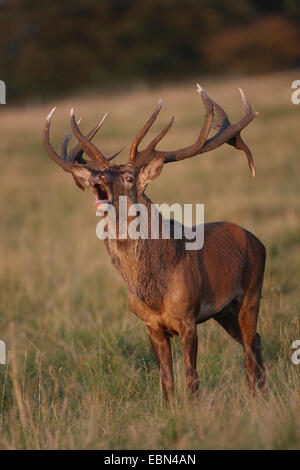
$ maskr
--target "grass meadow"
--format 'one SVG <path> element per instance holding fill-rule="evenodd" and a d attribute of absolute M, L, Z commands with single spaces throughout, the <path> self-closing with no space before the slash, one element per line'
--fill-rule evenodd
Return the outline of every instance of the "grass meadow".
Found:
<path fill-rule="evenodd" d="M 300 219 L 299 209 L 300 187 L 300 107 L 291 103 L 291 82 L 299 77 L 300 69 L 266 76 L 205 79 L 201 83 L 208 93 L 226 109 L 232 121 L 238 120 L 243 111 L 238 86 L 245 90 L 255 110 L 260 113 L 243 134 L 254 155 L 257 177 L 252 180 L 244 154 L 228 146 L 192 159 L 166 166 L 160 176 L 146 191 L 154 202 L 205 203 L 205 221 L 226 220 L 238 223 L 256 234 L 267 247 L 267 265 L 258 328 L 261 335 L 269 388 L 268 396 L 248 397 L 242 350 L 213 319 L 198 327 L 199 340 L 198 369 L 200 381 L 200 400 L 193 401 L 185 389 L 183 360 L 178 339 L 173 340 L 173 348 L 176 397 L 173 409 L 165 407 L 160 391 L 158 367 L 143 324 L 130 311 L 123 282 L 111 264 L 103 242 L 96 237 L 96 222 L 92 193 L 79 191 L 72 179 L 47 157 L 41 145 L 41 135 L 46 115 L 54 105 L 58 106 L 52 125 L 52 141 L 57 149 L 69 128 L 69 110 L 74 105 L 77 118 L 82 117 L 81 129 L 88 131 L 107 110 L 110 116 L 94 141 L 103 152 L 108 154 L 125 145 L 118 161 L 127 159 L 131 141 L 161 97 L 164 106 L 151 134 L 166 124 L 171 115 L 175 115 L 175 125 L 161 145 L 165 149 L 181 147 L 189 144 L 195 139 L 203 118 L 203 107 L 195 86 L 198 79 L 153 89 L 140 85 L 124 92 L 83 94 L 59 102 L 23 107 L 2 106 L 0 116 L 1 227 L 0 238 L 0 338 L 7 343 L 8 363 L 0 366 L 0 449 L 300 449 L 300 366 L 292 363 L 292 342 L 300 337 L 300 288 Z"/>

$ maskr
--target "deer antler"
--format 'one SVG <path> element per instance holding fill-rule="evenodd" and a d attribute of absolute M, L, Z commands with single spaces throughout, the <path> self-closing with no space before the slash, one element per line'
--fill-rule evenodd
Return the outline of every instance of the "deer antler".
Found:
<path fill-rule="evenodd" d="M 102 125 L 107 115 L 107 112 L 100 122 L 85 136 L 81 132 L 78 126 L 81 120 L 80 118 L 76 124 L 73 109 L 71 112 L 71 123 L 72 129 L 66 136 L 61 146 L 61 155 L 58 155 L 51 145 L 49 135 L 51 120 L 56 108 L 53 108 L 47 116 L 43 134 L 43 144 L 46 151 L 51 158 L 67 172 L 72 172 L 73 165 L 80 166 L 84 166 L 91 169 L 100 170 L 109 166 L 109 161 L 116 157 L 120 153 L 122 149 L 119 150 L 109 157 L 107 159 L 90 141 L 96 134 Z M 73 133 L 78 138 L 79 142 L 69 153 L 67 151 L 68 145 L 71 138 Z M 86 151 L 87 155 L 92 159 L 87 162 L 82 157 L 83 151 Z M 96 148 L 96 153 L 90 150 Z"/>
<path fill-rule="evenodd" d="M 82 158 L 83 152 L 83 151 L 80 144 L 76 144 L 70 152 L 68 152 L 68 145 L 73 134 L 73 130 L 70 130 L 62 143 L 61 148 L 61 154 L 64 159 L 64 160 L 68 160 L 72 162 L 76 161 L 80 163 L 86 163 L 86 161 Z M 91 140 L 96 134 L 102 125 L 104 118 L 102 118 L 102 119 L 86 136 L 88 140 Z M 78 126 L 79 125 L 81 121 L 81 117 L 77 122 Z"/>
<path fill-rule="evenodd" d="M 240 89 L 245 111 L 244 115 L 241 120 L 236 123 L 231 124 L 227 115 L 223 108 L 212 100 L 201 87 L 197 84 L 197 90 L 200 94 L 206 110 L 204 124 L 195 143 L 187 147 L 173 151 L 161 151 L 155 149 L 156 145 L 164 136 L 170 128 L 174 121 L 173 118 L 160 134 L 152 140 L 144 150 L 138 151 L 138 146 L 142 139 L 146 134 L 157 117 L 161 108 L 161 99 L 156 109 L 132 143 L 129 162 L 133 164 L 138 168 L 145 166 L 150 160 L 156 157 L 164 157 L 164 163 L 178 161 L 198 155 L 215 149 L 226 143 L 244 151 L 247 157 L 252 176 L 255 177 L 255 170 L 252 155 L 250 150 L 241 138 L 240 133 L 254 118 L 259 113 L 254 113 L 248 100 L 244 92 Z M 209 138 L 208 137 L 213 121 L 215 111 L 220 122 L 219 125 L 220 129 L 213 137 Z"/>

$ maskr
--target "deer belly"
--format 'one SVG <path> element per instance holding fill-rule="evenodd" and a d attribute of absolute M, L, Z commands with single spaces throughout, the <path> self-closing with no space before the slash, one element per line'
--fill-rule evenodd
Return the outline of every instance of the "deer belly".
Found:
<path fill-rule="evenodd" d="M 207 320 L 213 316 L 216 312 L 216 308 L 214 304 L 209 303 L 205 303 L 203 302 L 199 311 L 196 318 L 196 322 L 199 323 L 203 322 Z"/>
<path fill-rule="evenodd" d="M 203 322 L 214 316 L 215 314 L 219 312 L 225 307 L 231 303 L 234 298 L 240 301 L 243 297 L 244 293 L 242 288 L 239 285 L 235 290 L 223 298 L 219 299 L 214 303 L 205 302 L 205 301 L 201 302 L 201 306 L 198 314 L 196 318 L 197 323 Z"/>

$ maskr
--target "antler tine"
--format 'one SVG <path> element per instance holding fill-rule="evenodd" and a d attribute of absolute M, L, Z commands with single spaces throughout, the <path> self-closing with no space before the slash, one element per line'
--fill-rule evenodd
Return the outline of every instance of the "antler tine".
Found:
<path fill-rule="evenodd" d="M 73 134 L 72 130 L 71 132 L 70 130 L 65 137 L 65 138 L 62 143 L 61 148 L 61 156 L 65 159 L 63 160 L 68 160 L 68 157 L 67 150 L 69 142 Z"/>
<path fill-rule="evenodd" d="M 214 104 L 210 97 L 206 93 L 202 87 L 197 83 L 197 90 L 200 94 L 202 100 L 206 111 L 204 123 L 202 127 L 198 137 L 193 145 L 176 151 L 169 154 L 169 151 L 165 159 L 165 163 L 176 161 L 191 157 L 198 154 L 200 150 L 204 144 L 208 136 L 211 129 L 212 124 L 214 115 Z"/>
<path fill-rule="evenodd" d="M 72 114 L 71 119 L 72 130 L 68 132 L 61 146 L 61 156 L 59 156 L 50 144 L 49 133 L 51 120 L 56 108 L 53 108 L 46 118 L 46 122 L 43 133 L 43 144 L 46 151 L 50 157 L 66 171 L 71 172 L 74 165 L 85 166 L 87 165 L 95 169 L 95 168 L 99 169 L 101 167 L 108 168 L 109 164 L 108 162 L 117 156 L 123 149 L 123 147 L 106 159 L 101 153 L 90 141 L 98 131 L 102 125 L 107 115 L 107 112 L 99 123 L 85 136 L 82 135 L 78 126 L 82 120 L 75 121 L 74 110 Z M 67 151 L 68 145 L 73 133 L 78 138 L 79 142 L 69 153 Z M 81 158 L 83 151 L 87 149 L 87 144 L 89 144 L 89 149 L 93 149 L 93 154 L 89 150 L 86 152 L 91 158 L 91 162 L 87 162 Z M 104 158 L 104 163 L 101 157 L 101 166 L 99 166 L 99 154 Z M 95 157 L 94 150 L 96 148 L 96 155 Z"/>
<path fill-rule="evenodd" d="M 240 87 L 239 90 L 242 98 L 245 112 L 241 120 L 234 124 L 231 124 L 226 113 L 221 106 L 214 102 L 214 105 L 221 121 L 222 121 L 220 130 L 210 139 L 206 142 L 201 151 L 203 153 L 210 151 L 226 143 L 233 146 L 239 150 L 243 150 L 245 152 L 251 172 L 252 177 L 255 177 L 255 168 L 252 154 L 249 148 L 243 140 L 240 135 L 241 130 L 247 126 L 258 114 L 257 112 L 253 112 L 251 105 L 246 95 Z"/>
<path fill-rule="evenodd" d="M 173 124 L 174 122 L 174 117 L 173 115 L 170 121 L 160 133 L 148 144 L 147 149 L 148 150 L 154 150 L 158 142 L 160 142 L 162 139 L 167 133 Z"/>
<path fill-rule="evenodd" d="M 197 154 L 204 143 L 210 131 L 213 119 L 214 111 L 213 102 L 198 84 L 198 89 L 199 91 L 206 110 L 205 120 L 198 137 L 194 144 L 188 147 L 172 152 L 167 152 L 156 150 L 155 149 L 156 144 L 163 138 L 174 122 L 174 118 L 172 118 L 170 122 L 157 137 L 152 140 L 146 149 L 138 153 L 134 162 L 136 166 L 140 168 L 153 158 L 158 157 L 164 157 L 164 163 L 180 160 Z"/>
<path fill-rule="evenodd" d="M 73 133 L 72 129 L 67 135 L 62 145 L 63 152 L 64 158 L 73 162 L 76 160 L 80 159 L 83 153 L 83 151 L 80 143 L 76 144 L 71 151 L 67 155 L 67 147 Z M 96 134 L 101 127 L 106 117 L 107 113 L 106 114 L 97 124 L 86 136 L 86 138 L 90 141 Z M 77 122 L 77 125 L 79 125 L 81 121 L 81 117 Z"/>
<path fill-rule="evenodd" d="M 138 168 L 140 168 L 144 166 L 153 158 L 157 156 L 161 156 L 162 152 L 156 150 L 155 148 L 158 142 L 160 142 L 162 139 L 167 133 L 173 124 L 174 122 L 174 117 L 172 117 L 170 121 L 160 133 L 153 139 L 152 140 L 145 149 L 137 153 L 136 157 L 134 161 L 134 165 Z"/>
<path fill-rule="evenodd" d="M 218 105 L 215 102 L 214 105 L 219 110 L 219 115 L 224 116 L 222 125 L 220 130 L 214 136 L 207 140 L 204 145 L 201 153 L 203 153 L 214 149 L 220 146 L 236 136 L 239 132 L 251 122 L 258 113 L 254 113 L 250 104 L 245 94 L 242 89 L 239 89 L 242 97 L 245 111 L 244 115 L 241 120 L 234 124 L 231 124 L 224 110 Z"/>
<path fill-rule="evenodd" d="M 97 160 L 101 163 L 104 168 L 108 168 L 109 166 L 108 160 L 105 157 L 93 143 L 89 141 L 88 137 L 84 136 L 81 132 L 76 122 L 74 113 L 74 109 L 72 107 L 71 112 L 71 126 L 73 133 L 79 141 L 81 147 L 92 160 Z M 100 128 L 107 115 L 107 112 L 99 124 Z"/>
<path fill-rule="evenodd" d="M 238 150 L 242 150 L 245 152 L 248 162 L 252 177 L 255 178 L 256 173 L 253 159 L 252 154 L 249 148 L 243 140 L 240 135 L 240 133 L 238 133 L 235 139 L 235 143 L 233 144 L 231 144 L 229 141 L 228 143 L 232 145 L 234 145 Z"/>
<path fill-rule="evenodd" d="M 113 154 L 109 157 L 106 159 L 109 161 L 113 160 L 116 156 L 120 154 L 124 149 L 124 147 L 122 147 L 122 148 L 118 150 Z"/>
<path fill-rule="evenodd" d="M 250 168 L 251 174 L 254 179 L 255 175 L 255 168 L 253 159 L 252 154 L 249 148 L 240 136 L 240 131 L 233 139 L 226 142 L 230 145 L 232 145 L 236 148 L 245 152 L 248 162 Z M 230 122 L 226 113 L 221 106 L 214 102 L 214 106 L 221 122 L 220 129 L 219 133 L 228 126 L 230 126 Z M 259 114 L 253 112 L 251 105 L 242 89 L 239 88 L 242 98 L 244 105 L 245 113 L 251 113 L 255 116 Z"/>
<path fill-rule="evenodd" d="M 56 109 L 56 107 L 54 107 L 47 116 L 45 125 L 43 133 L 43 145 L 48 155 L 60 166 L 67 172 L 71 172 L 72 167 L 72 163 L 68 161 L 62 159 L 56 152 L 53 148 L 50 142 L 49 133 L 51 121 L 53 115 Z"/>
<path fill-rule="evenodd" d="M 72 161 L 69 157 L 67 150 L 70 140 L 73 134 L 72 130 L 70 130 L 65 137 L 65 138 L 62 143 L 61 148 L 61 155 L 65 160 L 69 160 Z M 79 125 L 81 121 L 81 117 L 77 122 L 78 126 Z M 77 143 L 76 148 L 77 146 L 81 148 Z"/>
<path fill-rule="evenodd" d="M 161 109 L 162 104 L 162 100 L 160 99 L 158 103 L 157 107 L 153 113 L 143 127 L 134 140 L 131 147 L 129 161 L 134 161 L 137 155 L 138 151 L 138 146 L 141 141 L 148 131 L 157 117 Z"/>

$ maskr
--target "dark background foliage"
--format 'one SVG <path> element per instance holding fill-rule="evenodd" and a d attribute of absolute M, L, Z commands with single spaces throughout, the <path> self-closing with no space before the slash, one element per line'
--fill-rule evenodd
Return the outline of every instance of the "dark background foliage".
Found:
<path fill-rule="evenodd" d="M 275 2 L 251 0 L 142 0 L 53 0 L 49 2 L 38 0 L 0 0 L 0 78 L 6 82 L 9 102 L 46 98 L 55 95 L 98 87 L 105 88 L 138 81 L 146 81 L 154 84 L 163 80 L 177 80 L 191 75 L 221 73 L 252 73 L 272 71 L 300 65 L 300 36 L 299 32 L 300 6 L 298 0 L 283 0 Z"/>

